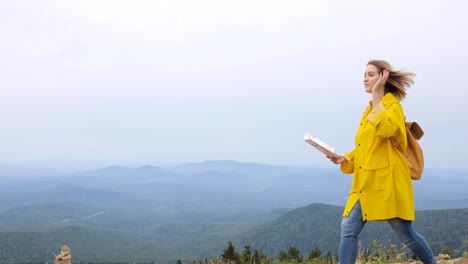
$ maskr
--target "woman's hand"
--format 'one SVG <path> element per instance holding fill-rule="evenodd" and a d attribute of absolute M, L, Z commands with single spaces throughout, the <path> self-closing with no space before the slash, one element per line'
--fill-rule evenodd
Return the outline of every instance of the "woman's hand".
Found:
<path fill-rule="evenodd" d="M 331 157 L 327 155 L 327 159 L 328 158 L 335 164 L 341 164 L 348 161 L 346 159 L 345 157 L 340 155 L 341 156 L 335 157 Z"/>
<path fill-rule="evenodd" d="M 384 97 L 385 93 L 385 83 L 386 83 L 390 73 L 391 72 L 387 69 L 386 69 L 380 73 L 380 77 L 377 82 L 376 82 L 372 88 L 372 107 L 375 107 L 381 100 Z"/>
<path fill-rule="evenodd" d="M 390 72 L 387 68 L 380 73 L 380 77 L 378 81 L 376 82 L 372 88 L 372 94 L 377 94 L 379 95 L 384 93 L 385 91 L 385 85 L 388 79 Z"/>

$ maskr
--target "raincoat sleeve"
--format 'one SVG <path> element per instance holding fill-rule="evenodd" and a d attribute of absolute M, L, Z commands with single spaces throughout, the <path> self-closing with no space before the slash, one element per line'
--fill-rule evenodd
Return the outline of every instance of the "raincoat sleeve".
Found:
<path fill-rule="evenodd" d="M 343 155 L 347 161 L 348 162 L 341 163 L 341 164 L 340 168 L 342 172 L 346 174 L 350 174 L 354 172 L 354 162 L 355 150 L 351 150 L 353 151 L 348 152 Z"/>
<path fill-rule="evenodd" d="M 375 127 L 376 131 L 376 136 L 388 138 L 397 134 L 401 135 L 405 135 L 405 120 L 404 116 L 403 109 L 399 103 L 393 103 L 386 108 L 380 101 L 372 110 L 367 117 L 367 121 Z M 400 142 L 406 141 L 405 139 Z"/>

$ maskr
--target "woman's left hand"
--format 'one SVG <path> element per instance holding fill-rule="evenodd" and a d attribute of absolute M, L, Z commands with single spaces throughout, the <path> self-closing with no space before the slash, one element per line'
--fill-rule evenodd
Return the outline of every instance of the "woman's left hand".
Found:
<path fill-rule="evenodd" d="M 380 77 L 378 81 L 376 82 L 372 88 L 372 94 L 379 94 L 384 93 L 385 87 L 385 85 L 388 79 L 390 72 L 387 68 L 380 73 Z"/>

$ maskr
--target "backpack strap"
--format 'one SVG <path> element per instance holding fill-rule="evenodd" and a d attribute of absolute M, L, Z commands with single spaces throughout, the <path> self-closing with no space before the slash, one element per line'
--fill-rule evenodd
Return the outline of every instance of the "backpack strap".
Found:
<path fill-rule="evenodd" d="M 392 135 L 389 139 L 391 140 L 391 142 L 395 149 L 397 149 L 405 158 L 405 154 L 401 147 L 398 143 L 395 137 L 393 136 Z M 412 166 L 409 162 L 408 165 L 411 169 L 412 167 Z"/>
<path fill-rule="evenodd" d="M 417 140 L 421 139 L 424 134 L 424 132 L 423 130 L 417 122 L 406 122 L 406 116 L 405 119 L 405 126 L 407 127 L 409 126 L 408 130 L 410 131 L 413 137 Z M 395 103 L 391 103 L 386 106 L 385 107 L 386 110 Z M 395 140 L 396 141 L 397 140 L 393 139 L 392 142 Z M 396 143 L 394 143 L 394 145 L 397 144 L 399 143 Z M 392 138 L 394 137 L 390 137 Z"/>

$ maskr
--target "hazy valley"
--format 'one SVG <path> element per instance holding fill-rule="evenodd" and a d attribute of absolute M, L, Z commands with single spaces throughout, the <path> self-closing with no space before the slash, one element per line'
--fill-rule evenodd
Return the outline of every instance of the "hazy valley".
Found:
<path fill-rule="evenodd" d="M 65 243 L 73 247 L 75 260 L 89 261 L 108 256 L 108 260 L 123 260 L 171 262 L 180 259 L 219 255 L 228 241 L 234 241 L 238 247 L 250 245 L 254 248 L 260 248 L 268 254 L 275 254 L 293 244 L 305 252 L 317 246 L 334 253 L 337 244 L 341 211 L 351 185 L 351 176 L 340 173 L 338 169 L 304 168 L 226 161 L 209 161 L 202 163 L 187 163 L 169 167 L 142 166 L 133 168 L 116 166 L 65 174 L 57 173 L 49 176 L 45 173 L 31 176 L 31 172 L 12 169 L 0 169 L 0 254 L 2 263 L 18 261 L 43 261 L 53 256 L 52 252 Z M 468 218 L 468 171 L 427 169 L 422 180 L 414 182 L 418 220 L 416 224 L 423 233 L 431 232 L 428 238 L 435 247 L 452 246 L 459 251 L 468 246 L 468 228 L 466 222 Z M 363 243 L 371 243 L 365 234 L 379 233 L 382 240 L 395 240 L 389 229 L 383 222 L 368 226 L 363 234 Z M 34 249 L 35 255 L 23 254 L 24 259 L 13 259 L 24 246 Z M 455 226 L 462 232 L 457 235 L 445 236 L 443 230 Z"/>

